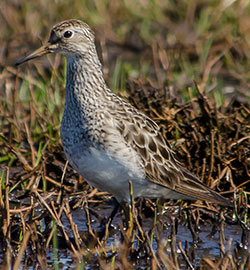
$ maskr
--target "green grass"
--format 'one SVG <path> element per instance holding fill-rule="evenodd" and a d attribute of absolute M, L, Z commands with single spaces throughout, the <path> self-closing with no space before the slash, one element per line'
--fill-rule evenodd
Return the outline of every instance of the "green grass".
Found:
<path fill-rule="evenodd" d="M 0 40 L 8 54 L 3 54 L 4 61 L 0 65 L 2 83 L 0 105 L 1 110 L 0 119 L 0 144 L 2 145 L 0 153 L 0 164 L 6 165 L 10 167 L 20 163 L 15 151 L 19 152 L 24 159 L 21 164 L 27 162 L 32 167 L 39 166 L 48 152 L 53 152 L 60 142 L 59 126 L 63 111 L 66 64 L 65 59 L 58 56 L 44 57 L 17 68 L 12 65 L 19 58 L 36 48 L 48 38 L 49 30 L 55 23 L 67 18 L 80 18 L 90 24 L 97 34 L 97 43 L 103 53 L 107 53 L 103 60 L 105 67 L 108 71 L 105 75 L 108 84 L 112 90 L 126 97 L 131 94 L 126 92 L 128 80 L 150 81 L 150 84 L 160 88 L 165 87 L 172 90 L 179 99 L 186 103 L 190 100 L 190 91 L 193 98 L 197 96 L 197 91 L 193 81 L 199 85 L 201 92 L 206 93 L 211 102 L 218 108 L 228 103 L 227 88 L 231 87 L 236 96 L 241 96 L 246 100 L 250 98 L 249 84 L 250 80 L 249 65 L 249 48 L 250 42 L 249 29 L 247 25 L 250 13 L 250 6 L 241 1 L 167 1 L 160 0 L 148 1 L 141 1 L 134 5 L 132 0 L 117 1 L 115 5 L 106 0 L 102 1 L 78 0 L 71 4 L 64 1 L 56 1 L 49 4 L 51 8 L 47 9 L 48 1 L 37 1 L 35 5 L 31 2 L 23 1 L 19 8 L 12 0 L 2 4 L 7 12 L 2 15 L 1 20 L 3 30 L 0 35 Z M 176 142 L 183 136 L 176 125 L 172 134 Z"/>
<path fill-rule="evenodd" d="M 59 261 L 58 256 L 59 258 L 58 249 L 58 241 L 57 230 L 57 226 L 55 222 L 54 221 L 53 227 L 54 231 L 53 236 L 53 264 L 54 268 L 52 269 L 58 270 L 59 268 L 58 263 L 59 265 Z"/>
<path fill-rule="evenodd" d="M 14 21 L 20 22 L 15 24 L 8 18 L 3 24 L 3 32 L 0 37 L 3 41 L 17 38 L 15 53 L 11 48 L 9 59 L 18 59 L 19 55 L 24 55 L 40 44 L 39 38 L 45 41 L 49 35 L 48 31 L 54 23 L 67 18 L 79 18 L 84 20 L 98 31 L 97 39 L 101 37 L 106 43 L 110 40 L 130 43 L 130 37 L 136 31 L 137 35 L 143 42 L 142 51 L 147 52 L 147 58 L 143 52 L 140 58 L 131 49 L 121 49 L 118 58 L 113 58 L 107 63 L 110 70 L 107 78 L 110 86 L 114 91 L 126 89 L 125 81 L 130 77 L 157 81 L 157 72 L 164 84 L 175 86 L 177 91 L 188 99 L 186 92 L 186 87 L 191 86 L 194 79 L 199 83 L 204 83 L 204 91 L 210 88 L 215 82 L 215 86 L 212 97 L 221 106 L 223 90 L 227 85 L 224 79 L 235 81 L 235 87 L 248 83 L 250 79 L 248 66 L 249 54 L 247 49 L 249 45 L 249 32 L 244 24 L 250 13 L 249 4 L 243 8 L 239 1 L 226 5 L 226 1 L 180 1 L 142 1 L 136 5 L 129 1 L 118 1 L 113 5 L 107 0 L 94 2 L 85 0 L 86 1 L 75 1 L 71 6 L 66 2 L 50 2 L 51 8 L 47 8 L 47 1 L 38 1 L 35 6 L 32 2 L 22 2 L 22 9 L 17 9 L 11 2 L 3 4 L 9 11 Z M 34 64 L 36 68 L 32 71 L 33 64 L 25 65 L 20 68 L 24 72 L 18 92 L 18 102 L 25 105 L 32 101 L 39 112 L 49 119 L 48 124 L 59 124 L 63 103 L 65 75 L 65 62 L 55 66 L 51 59 L 50 75 L 41 65 Z M 160 50 L 165 50 L 169 63 L 168 70 L 161 69 Z M 222 53 L 223 57 L 212 67 L 207 78 L 204 78 L 204 72 L 214 58 Z M 157 47 L 154 57 L 158 62 L 159 68 L 156 69 L 153 59 L 152 49 L 155 43 Z M 32 80 L 26 80 L 27 71 Z M 128 53 L 132 54 L 129 61 L 126 57 Z M 137 64 L 132 59 L 136 56 L 138 60 Z M 40 61 L 45 64 L 48 60 L 46 58 Z M 243 92 L 249 96 L 247 89 Z M 226 75 L 224 70 L 229 71 Z"/>
<path fill-rule="evenodd" d="M 17 68 L 13 65 L 19 58 L 26 55 L 48 40 L 49 31 L 54 24 L 65 19 L 76 18 L 87 22 L 96 33 L 96 41 L 105 69 L 105 78 L 111 90 L 126 98 L 134 98 L 134 104 L 159 123 L 166 136 L 190 169 L 206 181 L 209 174 L 213 180 L 218 180 L 218 189 L 227 191 L 240 186 L 237 197 L 237 207 L 249 201 L 248 169 L 249 153 L 249 139 L 244 139 L 250 131 L 247 115 L 249 110 L 250 93 L 249 89 L 250 79 L 249 65 L 250 57 L 250 30 L 249 26 L 250 8 L 248 1 L 157 0 L 141 1 L 126 0 L 114 1 L 105 0 L 101 1 L 84 0 L 68 1 L 57 1 L 39 0 L 34 2 L 22 0 L 18 1 L 10 0 L 1 2 L 0 65 L 0 172 L 2 201 L 5 197 L 5 166 L 10 167 L 9 186 L 9 194 L 15 198 L 27 193 L 34 206 L 34 196 L 29 194 L 33 188 L 44 197 L 50 192 L 62 191 L 59 187 L 48 182 L 48 177 L 55 181 L 60 181 L 65 161 L 60 140 L 60 123 L 63 112 L 65 89 L 66 60 L 59 55 L 45 57 L 32 61 Z M 78 251 L 84 256 L 77 269 L 83 269 L 96 256 L 98 262 L 107 259 L 104 255 L 105 242 L 99 250 Z M 123 245 L 113 244 L 110 249 L 114 255 L 107 264 L 114 269 L 121 263 L 129 262 Z M 30 227 L 28 222 L 24 227 L 20 214 L 12 214 L 10 227 L 19 223 L 19 249 L 26 229 Z M 55 229 L 52 240 L 54 259 L 54 269 L 59 269 L 58 230 Z M 68 166 L 65 178 L 69 190 L 75 191 L 71 182 L 81 182 L 74 172 Z M 151 246 L 158 232 L 155 225 L 149 243 L 144 243 L 146 249 Z M 37 217 L 34 207 L 31 213 L 25 212 L 27 221 L 31 222 Z M 242 221 L 249 223 L 249 210 L 242 213 Z M 201 97 L 194 81 L 209 103 L 198 101 Z M 166 93 L 166 99 L 159 98 L 158 94 L 163 89 Z M 232 97 L 241 101 L 234 106 L 230 102 Z M 133 83 L 135 90 L 128 87 L 127 82 Z M 139 248 L 141 243 L 138 237 L 135 249 Z M 44 238 L 43 232 L 39 231 L 39 240 Z M 159 221 L 155 211 L 154 225 Z M 64 189 L 63 200 L 69 195 Z M 216 140 L 211 142 L 211 132 Z M 229 86 L 234 94 L 228 94 Z M 15 246 L 11 238 L 7 242 Z M 30 240 L 33 247 L 36 240 Z M 1 218 L 0 229 L 4 226 Z M 219 178 L 225 170 L 224 177 Z"/>

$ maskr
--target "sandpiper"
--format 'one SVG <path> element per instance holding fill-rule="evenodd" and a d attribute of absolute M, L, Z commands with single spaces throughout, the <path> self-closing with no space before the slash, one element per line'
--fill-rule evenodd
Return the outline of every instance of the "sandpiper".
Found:
<path fill-rule="evenodd" d="M 155 122 L 119 97 L 108 88 L 103 77 L 102 66 L 99 60 L 94 42 L 95 38 L 94 34 L 87 24 L 79 20 L 72 19 L 59 23 L 52 28 L 48 42 L 30 55 L 19 60 L 17 65 L 40 56 L 51 53 L 59 53 L 65 56 L 67 60 L 66 96 L 64 113 L 61 125 L 61 137 L 66 157 L 74 169 L 91 185 L 101 190 L 111 193 L 120 202 L 130 202 L 129 181 L 132 181 L 134 197 L 175 199 L 198 200 L 204 200 L 226 206 L 232 206 L 231 202 L 205 185 L 195 176 L 190 172 L 175 158 L 175 154 L 160 132 L 159 127 Z"/>

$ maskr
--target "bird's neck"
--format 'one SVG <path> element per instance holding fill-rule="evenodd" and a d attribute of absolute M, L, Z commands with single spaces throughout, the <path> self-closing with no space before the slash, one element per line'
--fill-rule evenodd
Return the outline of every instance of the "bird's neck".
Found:
<path fill-rule="evenodd" d="M 104 92 L 108 90 L 103 77 L 102 66 L 98 58 L 96 51 L 90 51 L 88 55 L 73 57 L 68 57 L 67 62 L 67 70 L 66 93 L 66 103 L 73 103 L 72 106 L 81 106 L 88 105 L 88 103 L 95 103 L 97 100 L 102 98 L 105 94 Z"/>

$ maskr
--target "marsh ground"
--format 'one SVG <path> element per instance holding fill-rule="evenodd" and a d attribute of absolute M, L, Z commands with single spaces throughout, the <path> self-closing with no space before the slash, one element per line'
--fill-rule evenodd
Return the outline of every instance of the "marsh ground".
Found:
<path fill-rule="evenodd" d="M 0 174 L 1 180 L 0 211 L 0 262 L 3 269 L 75 269 L 250 269 L 249 246 L 250 126 L 250 75 L 249 71 L 250 49 L 250 4 L 248 0 L 232 1 L 185 1 L 145 0 L 103 1 L 45 1 L 3 0 L 0 4 L 0 21 L 1 25 L 0 42 Z M 124 231 L 122 211 L 116 218 L 111 229 L 102 219 L 111 212 L 112 200 L 110 195 L 94 189 L 78 176 L 67 163 L 61 146 L 59 130 L 64 100 L 65 60 L 58 55 L 41 58 L 17 68 L 13 65 L 17 59 L 35 49 L 48 38 L 50 27 L 58 22 L 70 18 L 82 19 L 90 25 L 96 33 L 96 43 L 104 68 L 105 78 L 111 89 L 126 99 L 157 122 L 165 136 L 178 154 L 179 159 L 206 184 L 235 202 L 235 211 L 199 202 L 167 202 L 164 208 L 157 202 L 137 200 L 133 215 L 135 226 L 129 238 Z M 101 231 L 104 237 L 99 238 Z"/>

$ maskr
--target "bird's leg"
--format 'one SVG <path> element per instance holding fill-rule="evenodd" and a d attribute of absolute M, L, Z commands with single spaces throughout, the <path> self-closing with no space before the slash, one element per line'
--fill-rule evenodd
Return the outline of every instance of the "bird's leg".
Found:
<path fill-rule="evenodd" d="M 120 210 L 120 205 L 115 198 L 115 206 L 110 215 L 108 219 L 108 222 L 111 224 L 114 218 L 118 212 L 119 208 Z"/>
<path fill-rule="evenodd" d="M 122 201 L 121 206 L 124 212 L 125 220 L 126 233 L 128 237 L 129 238 L 130 238 L 133 228 L 133 216 L 131 204 L 130 204 L 127 202 L 123 202 Z"/>
<path fill-rule="evenodd" d="M 115 201 L 115 205 L 109 217 L 107 218 L 103 218 L 101 222 L 101 225 L 99 226 L 103 227 L 103 228 L 99 234 L 99 239 L 102 239 L 104 236 L 104 239 L 106 239 L 108 234 L 108 229 L 109 229 L 111 225 L 113 220 L 117 213 L 120 208 L 120 204 L 118 203 L 116 199 L 113 201 Z"/>
<path fill-rule="evenodd" d="M 127 222 L 127 235 L 129 239 L 131 235 L 133 230 L 134 224 L 133 214 L 135 213 L 135 205 L 134 201 L 133 190 L 132 181 L 129 181 L 130 200 L 130 203 L 127 208 L 127 218 L 126 216 L 126 212 L 125 210 L 125 215 Z"/>

